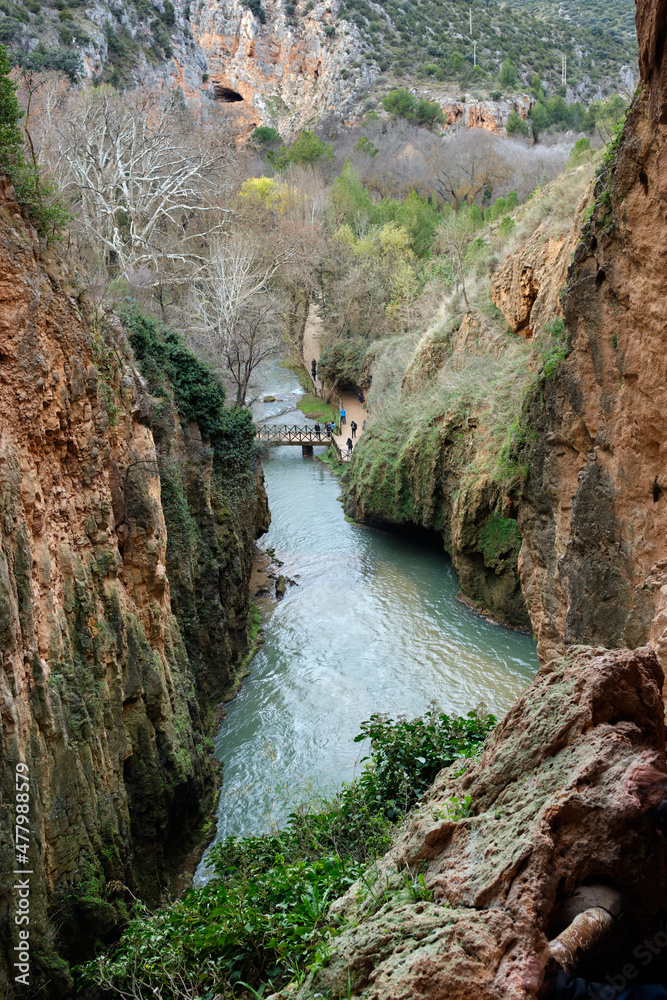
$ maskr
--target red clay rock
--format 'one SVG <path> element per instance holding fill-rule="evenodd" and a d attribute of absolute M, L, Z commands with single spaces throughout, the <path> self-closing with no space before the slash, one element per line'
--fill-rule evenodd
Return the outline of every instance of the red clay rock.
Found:
<path fill-rule="evenodd" d="M 611 652 L 581 648 L 565 659 L 547 664 L 491 737 L 483 756 L 462 775 L 460 764 L 444 770 L 407 823 L 393 850 L 380 863 L 375 892 L 363 886 L 353 887 L 334 908 L 354 921 L 338 938 L 331 960 L 297 995 L 305 1000 L 319 993 L 346 996 L 349 968 L 353 996 L 371 1000 L 421 998 L 452 1000 L 532 1000 L 539 995 L 549 938 L 563 929 L 559 909 L 585 880 L 609 882 L 623 892 L 629 923 L 645 926 L 663 905 L 667 882 L 662 837 L 649 810 L 663 798 L 667 784 L 662 698 L 663 673 L 650 649 Z M 413 875 L 422 870 L 434 901 L 411 901 L 399 874 L 407 870 Z M 455 808 L 469 796 L 470 817 Z"/>
<path fill-rule="evenodd" d="M 562 302 L 572 350 L 568 358 L 535 394 L 527 418 L 538 439 L 523 453 L 531 466 L 520 506 L 519 521 L 524 541 L 519 566 L 542 662 L 574 643 L 634 647 L 649 642 L 667 664 L 667 353 L 664 348 L 667 307 L 667 142 L 664 16 L 665 2 L 639 3 L 637 10 L 642 88 L 631 109 L 614 160 L 597 183 L 595 209 L 575 253 Z"/>

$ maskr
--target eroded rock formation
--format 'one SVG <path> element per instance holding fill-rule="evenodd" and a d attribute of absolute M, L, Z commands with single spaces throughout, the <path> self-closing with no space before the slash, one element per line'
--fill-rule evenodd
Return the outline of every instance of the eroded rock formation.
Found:
<path fill-rule="evenodd" d="M 209 465 L 195 427 L 172 426 L 171 470 L 186 486 L 167 509 L 151 425 L 152 404 L 121 329 L 103 332 L 84 320 L 77 298 L 81 290 L 54 258 L 44 258 L 10 199 L 0 215 L 0 689 L 2 776 L 0 823 L 0 992 L 11 995 L 18 898 L 14 846 L 16 764 L 27 765 L 30 775 L 29 831 L 31 984 L 45 998 L 72 984 L 64 957 L 80 958 L 95 941 L 111 935 L 124 917 L 127 890 L 155 905 L 163 897 L 186 844 L 210 809 L 215 786 L 211 760 L 204 748 L 210 702 L 232 683 L 246 644 L 247 590 L 253 537 L 266 518 L 252 474 L 245 483 L 245 519 L 220 496 L 212 504 Z M 174 580 L 180 628 L 170 598 L 170 577 Z M 190 534 L 189 542 L 179 536 L 179 513 Z"/>
<path fill-rule="evenodd" d="M 526 453 L 531 466 L 521 507 L 520 524 L 524 540 L 520 563 L 523 585 L 543 660 L 580 641 L 632 647 L 651 641 L 663 659 L 667 650 L 667 479 L 665 472 L 667 392 L 667 353 L 665 349 L 667 246 L 667 83 L 664 68 L 664 4 L 639 3 L 637 13 L 641 60 L 642 89 L 632 106 L 617 147 L 597 182 L 595 207 L 574 257 L 562 303 L 572 351 L 551 380 L 546 380 L 534 396 L 528 418 L 538 438 Z"/>
<path fill-rule="evenodd" d="M 332 956 L 297 995 L 300 1000 L 320 995 L 363 996 L 365 1000 L 532 1000 L 542 993 L 548 941 L 567 924 L 568 901 L 581 885 L 599 881 L 621 891 L 626 916 L 591 976 L 620 973 L 638 939 L 655 934 L 667 887 L 664 845 L 653 811 L 667 790 L 661 668 L 652 650 L 616 651 L 581 649 L 546 665 L 493 734 L 481 759 L 462 773 L 460 763 L 442 771 L 416 811 L 409 817 L 394 847 L 363 885 L 355 885 L 334 909 L 352 921 L 336 940 Z M 647 981 L 660 981 L 665 959 L 655 961 Z M 431 898 L 421 898 L 420 873 Z"/>
<path fill-rule="evenodd" d="M 253 112 L 256 123 L 272 124 L 286 134 L 332 113 L 340 114 L 351 107 L 365 89 L 369 89 L 379 71 L 377 64 L 368 58 L 359 30 L 355 25 L 337 18 L 338 0 L 314 4 L 306 13 L 290 20 L 284 0 L 265 0 L 266 23 L 262 24 L 241 0 L 222 0 L 220 4 L 200 3 L 192 5 L 191 23 L 194 37 L 206 54 L 212 83 L 218 97 L 237 94 Z"/>
<path fill-rule="evenodd" d="M 546 227 L 541 224 L 527 242 L 508 255 L 499 269 L 492 277 L 492 300 L 503 314 L 513 332 L 519 336 L 529 339 L 555 317 L 563 316 L 559 296 L 565 285 L 568 267 L 579 239 L 579 224 L 581 209 L 572 230 L 563 237 L 555 238 L 546 231 Z"/>
<path fill-rule="evenodd" d="M 517 111 L 522 119 L 527 119 L 531 108 L 535 102 L 533 98 L 526 95 L 513 101 L 480 101 L 469 99 L 462 101 L 449 100 L 442 103 L 442 108 L 446 127 L 459 123 L 469 128 L 481 128 L 499 135 L 504 134 L 508 119 L 513 110 Z"/>

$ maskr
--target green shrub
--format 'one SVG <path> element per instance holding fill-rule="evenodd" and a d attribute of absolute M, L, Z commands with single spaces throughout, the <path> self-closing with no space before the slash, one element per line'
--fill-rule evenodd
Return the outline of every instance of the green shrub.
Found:
<path fill-rule="evenodd" d="M 574 145 L 567 160 L 567 169 L 573 169 L 579 166 L 588 159 L 590 151 L 590 139 L 581 137 Z"/>
<path fill-rule="evenodd" d="M 422 795 L 442 766 L 477 755 L 495 719 L 470 713 L 465 719 L 452 719 L 441 713 L 429 712 L 422 718 L 396 721 L 376 715 L 362 725 L 357 741 L 370 739 L 370 750 L 361 777 L 332 797 L 319 797 L 294 810 L 284 831 L 264 836 L 229 837 L 211 850 L 208 862 L 214 876 L 205 887 L 191 890 L 152 916 L 141 905 L 111 955 L 78 970 L 80 985 L 99 984 L 103 977 L 119 991 L 130 984 L 143 995 L 168 995 L 175 980 L 198 987 L 205 996 L 228 992 L 235 984 L 268 993 L 303 977 L 307 969 L 322 964 L 343 923 L 329 911 L 331 903 L 357 881 L 368 884 L 365 868 L 389 847 L 392 824 Z M 412 902 L 431 897 L 424 880 L 417 875 L 407 889 Z M 455 820 L 471 815 L 475 804 L 468 799 L 456 803 L 451 816 Z M 395 891 L 406 892 L 405 881 L 399 877 Z"/>
<path fill-rule="evenodd" d="M 444 714 L 427 711 L 424 716 L 409 721 L 404 719 L 394 720 L 381 715 L 374 715 L 360 726 L 361 730 L 354 742 L 370 739 L 370 756 L 361 760 L 370 764 L 361 774 L 357 782 L 367 801 L 380 804 L 389 819 L 397 819 L 417 801 L 430 786 L 441 769 L 458 759 L 475 756 L 496 720 L 492 715 L 481 718 L 471 711 L 466 718 L 451 718 Z"/>
<path fill-rule="evenodd" d="M 6 49 L 0 44 L 0 167 L 5 173 L 9 171 L 19 157 L 23 143 L 23 136 L 19 124 L 24 113 L 18 102 L 16 95 L 17 83 L 9 78 L 10 67 Z"/>
<path fill-rule="evenodd" d="M 183 421 L 196 421 L 203 438 L 209 439 L 214 451 L 214 462 L 221 467 L 247 467 L 252 463 L 255 430 L 250 411 L 244 408 L 225 408 L 225 391 L 207 366 L 197 358 L 184 344 L 180 336 L 134 308 L 128 307 L 121 312 L 121 320 L 128 333 L 135 356 L 148 383 L 152 394 L 159 397 L 168 397 L 172 390 L 176 408 Z"/>
<path fill-rule="evenodd" d="M 266 13 L 262 5 L 261 0 L 243 0 L 244 5 L 252 12 L 255 17 L 257 17 L 261 24 L 266 24 Z"/>
<path fill-rule="evenodd" d="M 520 116 L 516 110 L 512 108 L 506 126 L 506 131 L 508 136 L 519 134 L 526 136 L 528 136 L 530 132 L 530 128 L 527 122 L 523 119 Z"/>
<path fill-rule="evenodd" d="M 358 385 L 360 380 L 363 362 L 368 346 L 366 340 L 362 337 L 356 337 L 322 349 L 318 369 L 321 378 L 331 385 L 341 388 L 352 388 Z"/>
<path fill-rule="evenodd" d="M 20 65 L 25 68 L 43 72 L 54 70 L 66 74 L 72 83 L 76 83 L 82 74 L 82 66 L 79 54 L 74 48 L 61 48 L 49 49 L 40 41 L 33 51 L 26 55 L 22 55 L 20 59 Z"/>
<path fill-rule="evenodd" d="M 383 108 L 394 116 L 401 117 L 409 122 L 433 128 L 436 123 L 443 124 L 444 120 L 441 107 L 435 102 L 430 102 L 423 99 L 418 101 L 416 97 L 408 91 L 400 88 L 392 91 L 382 99 Z"/>
<path fill-rule="evenodd" d="M 499 82 L 503 87 L 512 88 L 516 85 L 516 72 L 513 64 L 509 59 L 505 59 L 502 64 L 499 76 Z"/>
<path fill-rule="evenodd" d="M 513 219 L 509 216 L 505 216 L 502 220 L 499 227 L 499 232 L 503 238 L 509 238 L 514 232 L 516 228 L 516 225 Z"/>
<path fill-rule="evenodd" d="M 278 152 L 269 149 L 265 160 L 278 169 L 282 169 L 292 164 L 312 165 L 319 161 L 334 159 L 333 147 L 320 139 L 310 130 L 302 130 L 293 143 L 288 147 Z"/>
<path fill-rule="evenodd" d="M 546 106 L 538 99 L 531 110 L 530 115 L 533 125 L 533 129 L 536 136 L 548 126 L 548 116 Z"/>
<path fill-rule="evenodd" d="M 165 0 L 164 7 L 161 17 L 164 24 L 169 27 L 173 27 L 175 24 L 175 10 L 171 0 Z"/>
<path fill-rule="evenodd" d="M 23 149 L 23 135 L 18 124 L 24 114 L 18 103 L 16 95 L 17 84 L 9 78 L 9 62 L 5 48 L 0 45 L 0 169 L 9 176 L 14 186 L 18 200 L 25 214 L 41 236 L 51 239 L 57 238 L 70 216 L 59 197 L 54 185 L 45 181 L 42 177 L 36 163 L 26 161 Z"/>
<path fill-rule="evenodd" d="M 361 136 L 355 144 L 355 148 L 373 157 L 377 155 L 379 151 L 377 147 L 365 136 Z"/>
<path fill-rule="evenodd" d="M 253 144 L 260 146 L 268 146 L 280 139 L 280 134 L 278 130 L 272 127 L 266 126 L 258 126 L 252 131 L 250 138 Z"/>

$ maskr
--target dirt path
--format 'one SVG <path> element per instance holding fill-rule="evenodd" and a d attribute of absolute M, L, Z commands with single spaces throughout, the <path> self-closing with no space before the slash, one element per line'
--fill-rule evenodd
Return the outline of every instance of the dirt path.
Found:
<path fill-rule="evenodd" d="M 351 392 L 338 392 L 343 407 L 346 411 L 346 424 L 341 427 L 342 434 L 334 435 L 342 454 L 346 456 L 348 436 L 353 439 L 353 448 L 362 433 L 363 424 L 368 415 L 365 409 L 360 403 L 357 395 Z M 303 355 L 304 363 L 311 377 L 311 363 L 314 358 L 319 364 L 320 352 L 319 334 L 323 325 L 315 306 L 311 303 L 303 337 Z M 319 377 L 314 380 L 314 384 L 317 394 L 321 395 L 323 387 Z M 350 426 L 353 420 L 357 425 L 356 438 L 352 438 Z M 331 403 L 336 406 L 335 396 Z"/>
<path fill-rule="evenodd" d="M 367 413 L 360 403 L 357 396 L 349 392 L 339 393 L 343 406 L 346 411 L 346 423 L 341 429 L 342 433 L 334 436 L 344 456 L 347 451 L 347 441 L 348 437 L 352 439 L 354 448 L 362 433 L 363 423 L 367 418 Z M 350 429 L 350 425 L 352 421 L 356 422 L 358 427 L 356 434 L 356 438 L 352 438 L 352 433 Z"/>
<path fill-rule="evenodd" d="M 304 331 L 303 342 L 303 358 L 304 364 L 312 380 L 311 364 L 313 359 L 319 363 L 320 352 L 319 335 L 323 325 L 315 306 L 311 303 Z M 321 395 L 323 387 L 322 383 L 318 377 L 313 381 L 317 395 Z"/>

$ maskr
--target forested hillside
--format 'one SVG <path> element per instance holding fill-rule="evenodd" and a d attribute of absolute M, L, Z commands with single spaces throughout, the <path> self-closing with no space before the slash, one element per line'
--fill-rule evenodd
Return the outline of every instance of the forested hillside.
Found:
<path fill-rule="evenodd" d="M 571 0 L 558 4 L 540 0 L 515 0 L 510 4 L 457 0 L 388 1 L 382 5 L 364 0 L 333 0 L 316 6 L 311 0 L 249 0 L 219 13 L 212 5 L 153 0 L 120 0 L 115 4 L 89 3 L 83 0 L 0 0 L 0 41 L 8 47 L 14 63 L 33 70 L 59 69 L 74 79 L 85 77 L 123 87 L 169 72 L 188 91 L 203 90 L 215 96 L 208 77 L 228 73 L 232 55 L 227 44 L 210 47 L 213 16 L 234 35 L 240 30 L 240 18 L 250 16 L 248 30 L 259 39 L 275 35 L 277 43 L 309 52 L 309 39 L 318 38 L 326 51 L 342 47 L 342 79 L 358 89 L 380 70 L 409 83 L 444 81 L 453 88 L 471 88 L 507 94 L 526 88 L 536 74 L 549 92 L 560 86 L 562 54 L 568 58 L 567 88 L 573 99 L 589 101 L 624 87 L 631 92 L 636 61 L 632 3 L 616 0 L 610 9 L 599 2 L 582 7 Z M 291 106 L 290 92 L 282 96 Z"/>
<path fill-rule="evenodd" d="M 627 47 L 628 51 L 635 52 L 637 47 L 635 23 L 635 4 L 630 0 L 591 0 L 587 3 L 581 3 L 577 0 L 509 0 L 510 5 L 519 10 L 524 10 L 547 19 L 557 17 L 577 26 L 589 29 L 595 37 L 601 39 L 606 32 Z"/>
<path fill-rule="evenodd" d="M 610 31 L 600 5 L 589 8 L 587 16 L 576 19 L 559 4 L 517 0 L 517 4 L 469 3 L 458 0 L 423 0 L 418 4 L 389 0 L 380 7 L 365 0 L 344 0 L 338 13 L 353 21 L 362 31 L 368 31 L 373 50 L 381 68 L 403 78 L 433 78 L 461 86 L 492 87 L 498 85 L 506 91 L 526 86 L 535 73 L 551 88 L 561 84 L 562 54 L 568 59 L 567 85 L 584 98 L 618 76 L 621 66 L 636 63 L 636 40 L 626 32 Z M 511 69 L 501 76 L 503 64 L 507 60 L 512 63 Z M 629 8 L 631 17 L 633 6 L 624 2 L 616 5 Z"/>

